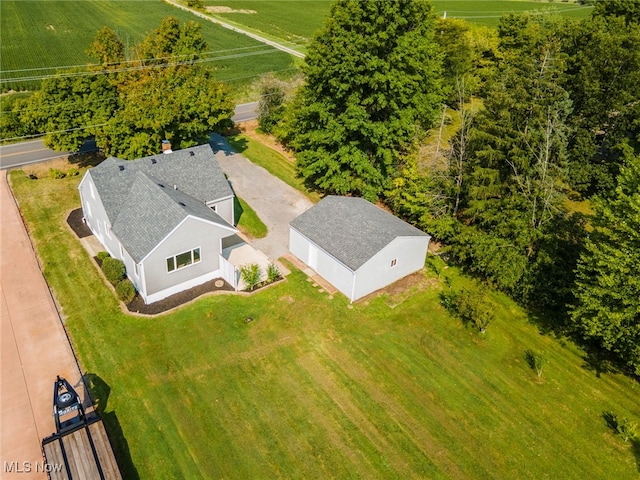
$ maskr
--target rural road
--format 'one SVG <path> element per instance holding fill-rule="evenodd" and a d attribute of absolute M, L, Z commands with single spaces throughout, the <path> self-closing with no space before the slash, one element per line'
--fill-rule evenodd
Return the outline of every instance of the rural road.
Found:
<path fill-rule="evenodd" d="M 0 170 L 49 160 L 68 155 L 70 152 L 56 152 L 45 147 L 41 139 L 37 139 L 15 144 L 0 146 Z M 251 102 L 235 106 L 235 112 L 231 119 L 235 122 L 239 123 L 255 119 L 257 115 L 258 102 Z"/>
<path fill-rule="evenodd" d="M 305 58 L 304 54 L 296 50 L 248 31 L 230 24 L 216 17 L 209 16 L 203 13 L 180 4 L 172 0 L 164 0 L 169 4 L 181 9 L 189 12 L 203 19 L 219 25 L 225 28 L 247 36 L 253 39 L 299 58 Z"/>

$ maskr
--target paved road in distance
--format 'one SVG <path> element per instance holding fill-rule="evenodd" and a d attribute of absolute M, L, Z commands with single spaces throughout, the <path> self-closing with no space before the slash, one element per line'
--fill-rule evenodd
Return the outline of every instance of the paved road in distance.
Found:
<path fill-rule="evenodd" d="M 50 160 L 61 157 L 66 156 L 72 152 L 56 152 L 45 147 L 41 139 L 37 139 L 24 142 L 2 146 L 0 146 L 0 169 L 5 169 Z M 231 118 L 236 122 L 244 122 L 257 118 L 258 101 L 249 103 L 236 105 L 234 116 Z"/>

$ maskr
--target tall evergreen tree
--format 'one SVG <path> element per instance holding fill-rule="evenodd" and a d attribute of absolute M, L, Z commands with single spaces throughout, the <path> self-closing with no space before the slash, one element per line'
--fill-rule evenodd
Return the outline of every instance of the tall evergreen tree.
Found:
<path fill-rule="evenodd" d="M 290 144 L 297 152 L 298 166 L 303 176 L 317 188 L 330 193 L 361 195 L 370 200 L 375 200 L 388 188 L 402 158 L 406 155 L 421 129 L 429 127 L 438 115 L 442 98 L 441 77 L 441 63 L 434 37 L 434 15 L 431 3 L 426 0 L 339 0 L 332 5 L 328 21 L 309 45 L 304 71 L 308 80 L 301 93 L 301 105 L 289 127 Z"/>
<path fill-rule="evenodd" d="M 577 269 L 576 293 L 577 301 L 572 312 L 572 318 L 577 329 L 585 339 L 592 341 L 613 354 L 636 375 L 640 374 L 640 165 L 640 156 L 629 156 L 626 165 L 622 167 L 615 193 L 608 199 L 594 198 L 595 214 L 593 218 L 594 231 L 590 235 Z"/>
<path fill-rule="evenodd" d="M 514 291 L 537 252 L 541 242 L 555 217 L 562 214 L 560 185 L 566 174 L 566 121 L 571 109 L 568 93 L 562 88 L 566 62 L 557 33 L 557 25 L 549 20 L 530 16 L 510 16 L 502 19 L 499 31 L 501 59 L 497 68 L 498 72 L 485 101 L 485 109 L 475 120 L 466 154 L 469 173 L 465 180 L 460 212 L 464 227 L 454 241 L 452 252 L 455 257 L 474 271 L 490 279 L 503 289 Z"/>

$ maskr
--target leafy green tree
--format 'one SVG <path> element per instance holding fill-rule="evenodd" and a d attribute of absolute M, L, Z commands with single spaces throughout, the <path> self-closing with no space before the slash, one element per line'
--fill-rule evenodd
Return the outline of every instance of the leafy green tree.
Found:
<path fill-rule="evenodd" d="M 297 152 L 298 168 L 308 182 L 320 190 L 331 193 L 361 195 L 370 200 L 375 200 L 391 186 L 391 180 L 400 161 L 410 150 L 421 129 L 429 127 L 438 115 L 442 99 L 441 62 L 434 39 L 434 18 L 432 6 L 428 1 L 418 0 L 412 1 L 340 0 L 332 5 L 328 20 L 309 46 L 304 69 L 307 81 L 302 90 L 299 106 L 288 126 L 290 144 Z"/>
<path fill-rule="evenodd" d="M 170 140 L 174 149 L 181 149 L 205 142 L 212 131 L 218 131 L 230 125 L 230 118 L 233 112 L 233 105 L 224 85 L 214 80 L 210 71 L 200 66 L 158 72 L 145 72 L 136 82 L 129 82 L 119 87 L 122 107 L 108 122 L 96 140 L 105 153 L 127 159 L 132 159 L 157 153 L 163 139 Z"/>
<path fill-rule="evenodd" d="M 41 88 L 28 99 L 26 106 L 20 113 L 20 120 L 33 132 L 49 132 L 44 137 L 44 142 L 47 147 L 60 151 L 77 151 L 87 137 L 97 134 L 110 119 L 114 117 L 120 106 L 120 100 L 116 86 L 112 84 L 106 76 L 78 71 L 78 76 L 61 76 L 43 80 Z"/>
<path fill-rule="evenodd" d="M 100 29 L 96 35 L 92 43 L 86 53 L 91 57 L 98 60 L 98 64 L 103 68 L 114 69 L 119 67 L 119 63 L 125 60 L 125 49 L 124 44 L 113 29 L 105 26 Z"/>
<path fill-rule="evenodd" d="M 595 213 L 593 220 L 594 229 L 587 240 L 585 250 L 580 259 L 577 271 L 576 290 L 576 302 L 571 313 L 571 317 L 578 332 L 587 340 L 612 353 L 635 374 L 640 374 L 640 274 L 640 188 L 640 156 L 630 156 L 621 171 L 615 192 L 609 199 L 595 198 L 593 202 Z"/>
<path fill-rule="evenodd" d="M 636 23 L 640 22 L 640 3 L 636 0 L 597 0 L 592 13 L 592 17 L 605 16 L 616 16 L 623 17 L 627 23 Z"/>
<path fill-rule="evenodd" d="M 169 139 L 176 150 L 207 141 L 209 132 L 218 131 L 230 125 L 233 107 L 226 88 L 214 79 L 211 70 L 192 62 L 207 48 L 197 23 L 189 22 L 181 26 L 175 18 L 170 17 L 163 20 L 159 28 L 151 32 L 137 49 L 140 62 L 131 65 L 138 68 L 128 72 L 118 72 L 119 63 L 125 58 L 122 43 L 113 30 L 104 28 L 99 31 L 88 51 L 100 63 L 88 72 L 77 72 L 77 76 L 61 76 L 43 81 L 42 88 L 29 99 L 27 106 L 20 115 L 20 120 L 34 132 L 47 132 L 44 143 L 57 150 L 77 150 L 88 136 L 94 135 L 98 146 L 107 154 L 130 159 L 157 153 L 163 139 Z"/>
<path fill-rule="evenodd" d="M 637 140 L 640 135 L 640 39 L 640 23 L 627 23 L 624 17 L 612 15 L 607 16 L 595 15 L 570 29 L 565 49 L 569 55 L 568 83 L 574 110 L 570 123 L 571 133 L 569 138 L 570 166 L 570 183 L 573 188 L 584 194 L 612 191 L 615 187 L 615 181 L 622 159 L 621 153 L 631 145 L 640 153 Z M 602 2 L 607 5 L 615 2 Z"/>

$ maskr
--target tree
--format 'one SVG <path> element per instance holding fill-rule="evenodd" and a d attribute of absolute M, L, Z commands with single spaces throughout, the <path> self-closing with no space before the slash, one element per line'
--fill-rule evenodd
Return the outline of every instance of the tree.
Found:
<path fill-rule="evenodd" d="M 434 16 L 431 4 L 424 0 L 408 1 L 340 0 L 332 5 L 328 20 L 309 46 L 304 71 L 307 81 L 301 92 L 300 107 L 288 125 L 290 144 L 297 152 L 296 156 L 300 173 L 316 188 L 329 193 L 361 195 L 370 200 L 375 200 L 389 187 L 399 162 L 409 151 L 421 128 L 428 128 L 439 113 L 442 97 L 440 56 L 433 38 Z"/>
<path fill-rule="evenodd" d="M 21 121 L 37 132 L 50 132 L 45 137 L 45 144 L 57 150 L 77 150 L 88 136 L 94 135 L 98 146 L 108 155 L 116 155 L 129 160 L 159 152 L 162 139 L 169 139 L 175 149 L 186 148 L 206 141 L 210 132 L 220 130 L 230 125 L 233 107 L 226 88 L 214 79 L 211 70 L 193 62 L 207 49 L 198 24 L 191 22 L 182 25 L 174 18 L 170 17 L 163 20 L 159 28 L 151 32 L 137 49 L 140 60 L 130 64 L 132 71 L 119 71 L 125 56 L 122 43 L 114 31 L 105 27 L 98 32 L 88 51 L 100 63 L 87 71 L 78 71 L 74 76 L 60 76 L 43 81 L 42 88 L 29 99 L 27 107 L 21 114 Z"/>
<path fill-rule="evenodd" d="M 99 65 L 104 68 L 113 69 L 120 67 L 119 63 L 125 60 L 125 49 L 122 41 L 114 30 L 105 26 L 100 29 L 96 35 L 92 43 L 87 51 L 87 55 L 98 60 Z"/>
<path fill-rule="evenodd" d="M 587 240 L 585 249 L 579 260 L 576 284 L 576 302 L 570 315 L 577 330 L 584 338 L 611 353 L 632 372 L 640 375 L 640 275 L 640 180 L 640 156 L 629 156 L 619 175 L 615 193 L 608 199 L 598 197 L 594 199 L 593 231 Z"/>
<path fill-rule="evenodd" d="M 120 107 L 120 99 L 116 88 L 105 75 L 93 74 L 77 71 L 78 76 L 60 76 L 43 80 L 41 88 L 27 100 L 26 107 L 20 114 L 21 123 L 29 126 L 31 132 L 48 132 L 43 139 L 47 147 L 60 151 L 77 151 L 89 136 L 97 134 L 111 118 L 113 118 Z"/>
<path fill-rule="evenodd" d="M 462 160 L 466 172 L 459 204 L 459 216 L 463 224 L 451 247 L 453 257 L 471 270 L 490 280 L 501 289 L 514 293 L 520 288 L 521 279 L 549 232 L 549 227 L 556 217 L 563 215 L 562 182 L 566 176 L 566 122 L 572 108 L 567 93 L 562 87 L 565 78 L 566 58 L 562 51 L 557 24 L 546 19 L 530 16 L 509 16 L 502 19 L 499 30 L 501 59 L 484 105 L 486 109 L 474 118 Z"/>
<path fill-rule="evenodd" d="M 615 181 L 622 159 L 621 152 L 629 146 L 635 146 L 636 153 L 640 153 L 637 140 L 640 135 L 640 48 L 640 23 L 628 23 L 623 16 L 609 15 L 595 15 L 570 30 L 565 48 L 569 55 L 568 74 L 568 84 L 574 109 L 570 124 L 571 130 L 568 149 L 570 154 L 570 183 L 573 188 L 586 195 L 611 191 L 615 188 Z M 603 6 L 613 6 L 615 2 L 601 2 Z M 626 4 L 639 6 L 640 2 L 620 2 Z"/>

